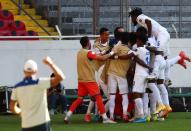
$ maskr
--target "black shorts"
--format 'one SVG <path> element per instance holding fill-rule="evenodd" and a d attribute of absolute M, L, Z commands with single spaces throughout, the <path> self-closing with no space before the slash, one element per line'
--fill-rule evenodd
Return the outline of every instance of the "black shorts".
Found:
<path fill-rule="evenodd" d="M 22 128 L 22 131 L 53 131 L 51 129 L 50 122 L 46 122 L 46 123 L 32 127 L 28 128 Z"/>

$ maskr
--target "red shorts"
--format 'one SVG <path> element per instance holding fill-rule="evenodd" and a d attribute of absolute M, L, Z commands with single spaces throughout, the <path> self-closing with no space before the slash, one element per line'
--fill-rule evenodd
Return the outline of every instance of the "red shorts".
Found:
<path fill-rule="evenodd" d="M 90 96 L 94 96 L 100 94 L 100 90 L 96 82 L 78 82 L 78 96 L 83 97 L 89 94 Z"/>

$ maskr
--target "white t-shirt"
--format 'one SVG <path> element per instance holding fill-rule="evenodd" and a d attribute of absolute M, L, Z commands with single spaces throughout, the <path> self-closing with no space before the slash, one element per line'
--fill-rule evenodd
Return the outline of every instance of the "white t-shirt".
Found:
<path fill-rule="evenodd" d="M 136 52 L 137 57 L 143 61 L 148 65 L 150 64 L 150 52 L 144 47 L 137 47 Z M 149 74 L 149 70 L 141 65 L 137 63 L 136 62 L 135 75 L 143 76 L 147 76 Z"/>
<path fill-rule="evenodd" d="M 136 21 L 137 21 L 138 24 L 142 26 L 148 30 L 148 28 L 145 22 L 146 19 L 150 20 L 152 25 L 152 28 L 151 35 L 157 37 L 159 33 L 164 32 L 164 31 L 167 32 L 166 28 L 165 28 L 162 26 L 157 22 L 151 18 L 143 14 L 142 14 L 138 16 Z"/>
<path fill-rule="evenodd" d="M 23 81 L 22 81 L 15 85 L 15 86 L 12 92 L 11 99 L 12 100 L 17 101 L 21 110 L 22 128 L 28 128 L 36 126 L 50 121 L 49 112 L 48 113 L 47 102 L 47 89 L 50 88 L 50 78 L 40 78 L 35 80 L 31 78 L 24 78 Z"/>

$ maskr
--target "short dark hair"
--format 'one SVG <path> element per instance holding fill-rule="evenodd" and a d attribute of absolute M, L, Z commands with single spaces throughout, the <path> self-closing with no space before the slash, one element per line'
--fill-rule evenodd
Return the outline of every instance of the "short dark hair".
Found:
<path fill-rule="evenodd" d="M 121 32 L 121 40 L 122 44 L 126 44 L 127 45 L 129 41 L 129 32 Z"/>
<path fill-rule="evenodd" d="M 129 12 L 129 16 L 138 16 L 142 14 L 143 13 L 141 8 L 137 7 L 136 7 L 132 9 L 133 10 Z"/>
<path fill-rule="evenodd" d="M 89 41 L 89 37 L 85 36 L 83 37 L 81 37 L 80 42 L 82 47 L 86 47 Z"/>
<path fill-rule="evenodd" d="M 121 26 L 119 26 L 115 28 L 114 33 L 114 37 L 117 39 L 119 39 L 119 34 L 120 34 L 118 30 L 124 27 Z"/>
<path fill-rule="evenodd" d="M 101 28 L 99 34 L 100 32 L 100 35 L 105 32 L 109 31 L 110 30 L 104 27 Z"/>
<path fill-rule="evenodd" d="M 144 27 L 140 27 L 135 31 L 138 33 L 142 33 L 147 34 L 148 33 L 146 28 Z"/>
<path fill-rule="evenodd" d="M 135 44 L 136 42 L 136 37 L 137 39 L 136 35 L 137 36 L 135 32 L 130 32 L 129 35 L 129 41 L 131 44 Z"/>
<path fill-rule="evenodd" d="M 144 44 L 148 41 L 148 39 L 147 35 L 143 33 L 139 33 L 138 35 L 137 33 L 137 39 L 141 40 Z"/>

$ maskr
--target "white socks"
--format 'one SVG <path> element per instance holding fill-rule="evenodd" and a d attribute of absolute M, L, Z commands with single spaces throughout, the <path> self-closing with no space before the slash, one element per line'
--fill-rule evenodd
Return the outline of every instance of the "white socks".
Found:
<path fill-rule="evenodd" d="M 72 111 L 68 111 L 64 119 L 64 120 L 68 120 L 71 116 L 72 115 Z"/>
<path fill-rule="evenodd" d="M 90 114 L 94 106 L 94 102 L 91 100 L 90 100 L 86 114 Z"/>
<path fill-rule="evenodd" d="M 110 95 L 109 105 L 110 117 L 112 120 L 114 118 L 114 114 L 115 102 L 115 97 L 117 96 L 113 95 Z"/>
<path fill-rule="evenodd" d="M 180 56 L 176 56 L 176 57 L 169 59 L 167 61 L 170 67 L 171 67 L 176 64 L 177 64 L 177 62 L 182 58 Z"/>
<path fill-rule="evenodd" d="M 148 106 L 149 102 L 148 93 L 144 93 L 143 100 L 143 108 L 144 114 L 145 116 L 149 116 L 149 107 Z"/>
<path fill-rule="evenodd" d="M 165 84 L 159 84 L 158 86 L 161 92 L 162 100 L 163 100 L 163 104 L 169 106 L 169 99 L 168 92 L 165 86 L 163 85 Z"/>
<path fill-rule="evenodd" d="M 165 78 L 167 81 L 170 77 L 170 69 L 173 65 L 177 64 L 177 62 L 182 58 L 180 56 L 176 56 L 176 57 L 169 59 L 166 60 L 165 74 Z"/>
<path fill-rule="evenodd" d="M 148 83 L 148 86 L 153 92 L 151 96 L 155 97 L 157 101 L 158 104 L 163 104 L 162 98 L 161 97 L 160 92 L 156 84 L 154 83 Z"/>
<path fill-rule="evenodd" d="M 123 114 L 127 115 L 127 110 L 129 103 L 128 99 L 128 95 L 127 94 L 123 94 L 122 97 L 122 102 L 123 110 Z"/>
<path fill-rule="evenodd" d="M 135 107 L 136 110 L 137 111 L 135 111 L 138 118 L 144 117 L 143 106 L 143 102 L 141 98 L 138 98 L 134 100 L 135 102 L 136 109 Z"/>

